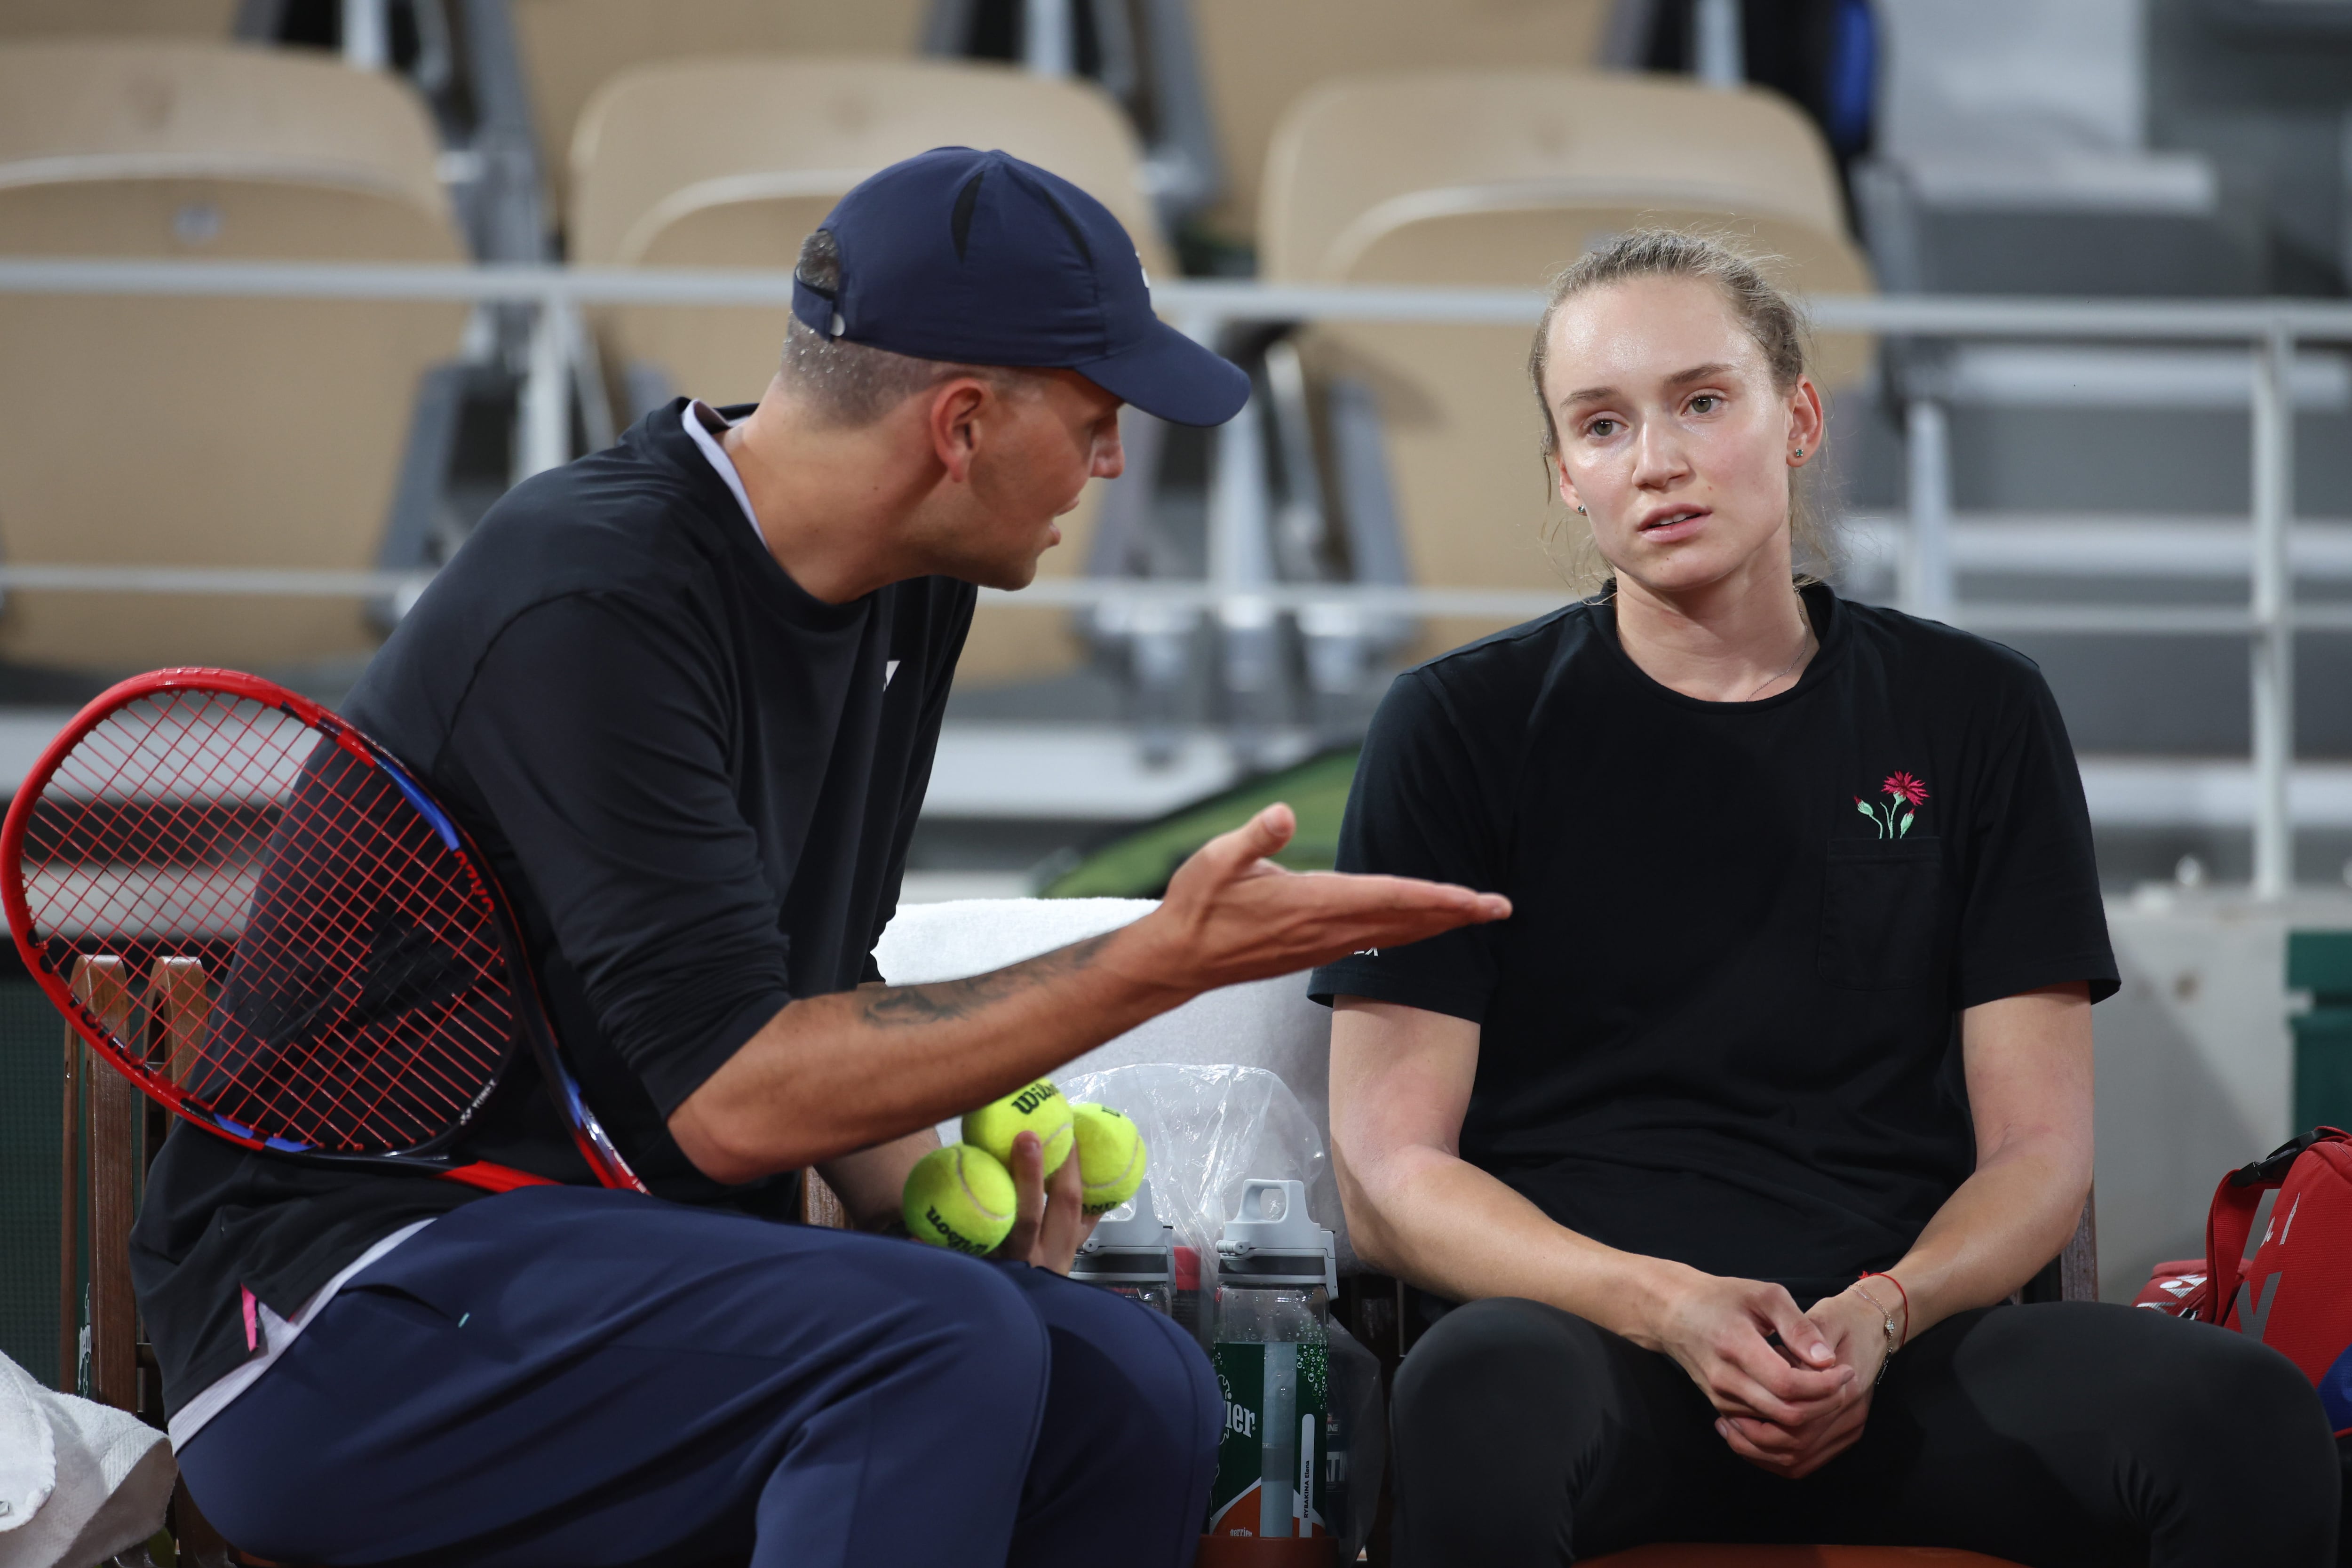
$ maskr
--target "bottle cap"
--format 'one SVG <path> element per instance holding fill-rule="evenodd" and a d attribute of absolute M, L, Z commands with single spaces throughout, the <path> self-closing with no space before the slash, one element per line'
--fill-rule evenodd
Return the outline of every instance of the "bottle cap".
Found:
<path fill-rule="evenodd" d="M 1252 1178 L 1244 1182 L 1237 1215 L 1225 1223 L 1216 1246 L 1222 1279 L 1241 1286 L 1322 1286 L 1336 1293 L 1336 1261 L 1333 1232 L 1315 1224 L 1307 1208 L 1304 1182 Z"/>
<path fill-rule="evenodd" d="M 1139 1187 L 1132 1199 L 1101 1217 L 1072 1262 L 1072 1276 L 1104 1283 L 1173 1283 L 1176 1268 L 1173 1227 L 1158 1221 L 1149 1183 Z"/>

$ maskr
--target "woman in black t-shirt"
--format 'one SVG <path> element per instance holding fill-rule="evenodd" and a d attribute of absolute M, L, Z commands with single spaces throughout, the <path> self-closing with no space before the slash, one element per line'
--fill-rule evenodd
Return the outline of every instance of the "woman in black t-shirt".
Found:
<path fill-rule="evenodd" d="M 1334 1005 L 1331 1130 L 1352 1237 L 1368 1261 L 1454 1302 L 1410 1354 L 1396 1384 L 1397 1559 L 1403 1564 L 1548 1564 L 1658 1540 L 1854 1542 L 1973 1548 L 2023 1563 L 2315 1565 L 2334 1560 L 2337 1467 L 2317 1396 L 2287 1361 L 2250 1340 L 2151 1313 L 2081 1302 L 1999 1307 L 2059 1254 L 2082 1215 L 2092 1176 L 2092 1003 L 2116 989 L 2080 783 L 2056 706 L 2031 661 L 1961 631 L 1843 600 L 1791 571 L 1809 523 L 1791 494 L 1824 433 L 1797 315 L 1748 263 L 1712 242 L 1645 231 L 1588 256 L 1559 279 L 1530 358 L 1558 483 L 1614 578 L 1601 596 L 1445 655 L 1400 678 L 1372 724 L 1343 835 L 1340 868 L 1425 876 L 1508 894 L 1515 918 L 1326 966 L 1312 989 Z"/>

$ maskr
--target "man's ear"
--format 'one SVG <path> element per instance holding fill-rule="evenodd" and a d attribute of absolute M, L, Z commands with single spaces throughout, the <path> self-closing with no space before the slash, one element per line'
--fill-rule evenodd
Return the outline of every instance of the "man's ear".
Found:
<path fill-rule="evenodd" d="M 966 483 L 983 438 L 984 416 L 996 397 L 994 390 L 977 377 L 954 377 L 936 387 L 929 397 L 928 428 L 933 453 L 952 482 Z"/>

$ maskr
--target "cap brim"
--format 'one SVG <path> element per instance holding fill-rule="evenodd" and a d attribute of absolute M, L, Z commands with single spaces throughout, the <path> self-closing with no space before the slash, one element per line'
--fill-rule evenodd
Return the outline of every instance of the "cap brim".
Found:
<path fill-rule="evenodd" d="M 1244 370 L 1164 322 L 1155 320 L 1146 339 L 1135 348 L 1069 368 L 1144 412 L 1169 422 L 1192 426 L 1210 426 L 1225 423 L 1242 409 L 1250 393 L 1249 376 Z"/>

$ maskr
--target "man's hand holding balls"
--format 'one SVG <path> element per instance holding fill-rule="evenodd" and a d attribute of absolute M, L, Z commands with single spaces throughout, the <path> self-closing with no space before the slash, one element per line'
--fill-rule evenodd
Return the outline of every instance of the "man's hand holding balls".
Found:
<path fill-rule="evenodd" d="M 1019 1259 L 1065 1274 L 1097 1217 L 1133 1195 L 1143 1177 L 1148 1155 L 1132 1122 L 1120 1113 L 1099 1106 L 1072 1106 L 1050 1081 L 1039 1080 L 964 1116 L 963 1141 L 927 1154 L 909 1173 L 904 1191 L 903 1216 L 910 1236 L 930 1244 L 978 1255 Z"/>

